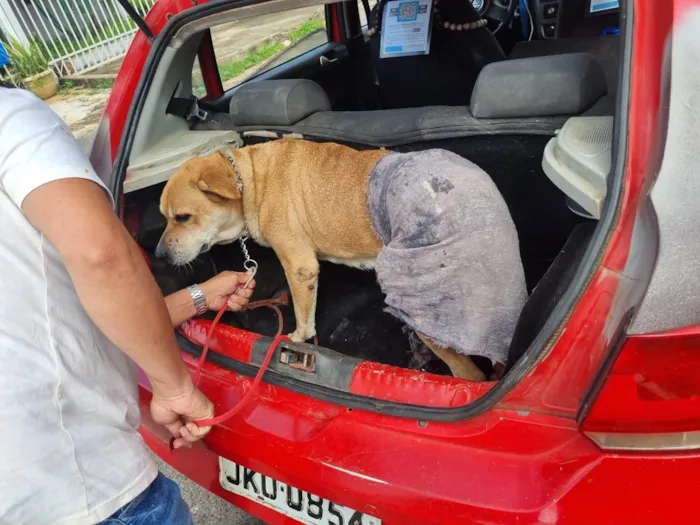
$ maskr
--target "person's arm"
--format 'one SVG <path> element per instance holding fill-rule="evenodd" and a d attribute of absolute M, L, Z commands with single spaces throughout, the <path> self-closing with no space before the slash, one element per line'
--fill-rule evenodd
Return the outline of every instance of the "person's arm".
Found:
<path fill-rule="evenodd" d="M 71 277 L 81 302 L 92 320 L 113 343 L 132 358 L 148 377 L 153 389 L 152 412 L 156 421 L 168 428 L 176 439 L 174 446 L 182 446 L 203 436 L 209 428 L 200 429 L 194 425 L 183 426 L 181 416 L 190 421 L 213 417 L 213 406 L 193 385 L 190 374 L 181 357 L 172 328 L 172 323 L 162 295 L 137 246 L 113 211 L 106 193 L 97 183 L 85 179 L 67 178 L 47 183 L 31 191 L 22 203 L 22 209 L 27 218 L 57 249 Z"/>
<path fill-rule="evenodd" d="M 247 282 L 251 274 L 227 271 L 223 271 L 199 286 L 205 298 L 207 306 L 210 310 L 218 311 L 227 302 L 230 311 L 240 311 L 250 298 L 255 284 L 253 279 L 247 289 L 238 288 Z M 179 326 L 193 317 L 197 314 L 195 306 L 191 295 L 186 288 L 165 297 L 165 302 L 174 328 Z"/>

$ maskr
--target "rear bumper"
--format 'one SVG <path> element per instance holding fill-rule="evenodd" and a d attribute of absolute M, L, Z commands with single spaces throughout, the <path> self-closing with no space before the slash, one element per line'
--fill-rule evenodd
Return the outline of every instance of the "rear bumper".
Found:
<path fill-rule="evenodd" d="M 226 491 L 219 485 L 218 455 L 222 455 L 252 469 L 322 497 L 381 518 L 385 525 L 496 523 L 500 524 L 573 523 L 655 524 L 688 521 L 688 502 L 693 502 L 700 490 L 700 453 L 655 456 L 603 454 L 568 422 L 533 414 L 498 411 L 462 424 L 429 424 L 423 427 L 418 422 L 347 410 L 306 398 L 307 409 L 299 411 L 296 404 L 280 405 L 264 394 L 249 410 L 225 426 L 214 428 L 205 441 L 188 450 L 169 451 L 167 436 L 151 421 L 148 411 L 149 392 L 142 390 L 142 434 L 148 446 L 170 465 L 200 485 L 272 525 L 297 523 L 261 505 Z M 277 390 L 277 399 L 297 394 Z"/>

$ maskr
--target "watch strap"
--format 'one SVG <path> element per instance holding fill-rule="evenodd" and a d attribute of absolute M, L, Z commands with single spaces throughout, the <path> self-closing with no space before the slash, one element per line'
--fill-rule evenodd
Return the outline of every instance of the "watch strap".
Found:
<path fill-rule="evenodd" d="M 197 315 L 201 315 L 208 311 L 208 306 L 206 302 L 206 299 L 199 285 L 198 284 L 194 284 L 186 288 L 190 294 L 197 312 Z"/>

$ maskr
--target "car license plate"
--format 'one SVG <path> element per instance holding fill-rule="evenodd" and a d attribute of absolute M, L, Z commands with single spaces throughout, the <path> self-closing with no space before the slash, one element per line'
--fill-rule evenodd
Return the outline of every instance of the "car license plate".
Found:
<path fill-rule="evenodd" d="M 220 482 L 223 488 L 227 490 L 273 509 L 278 512 L 307 525 L 381 525 L 381 520 L 319 497 L 266 476 L 223 458 L 219 458 L 220 468 Z"/>

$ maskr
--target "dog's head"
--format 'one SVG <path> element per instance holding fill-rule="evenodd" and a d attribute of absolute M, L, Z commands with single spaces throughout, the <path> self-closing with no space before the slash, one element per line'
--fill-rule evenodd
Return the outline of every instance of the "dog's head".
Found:
<path fill-rule="evenodd" d="M 167 183 L 161 196 L 160 210 L 167 220 L 167 226 L 156 248 L 156 256 L 168 259 L 172 264 L 180 265 L 186 264 L 208 250 L 215 244 L 222 244 L 234 241 L 244 233 L 245 229 L 241 195 L 233 171 L 226 158 L 220 152 L 208 156 L 191 159 L 182 165 Z"/>

